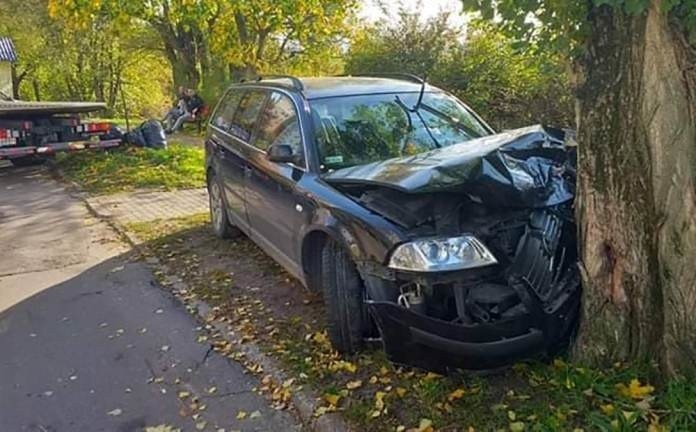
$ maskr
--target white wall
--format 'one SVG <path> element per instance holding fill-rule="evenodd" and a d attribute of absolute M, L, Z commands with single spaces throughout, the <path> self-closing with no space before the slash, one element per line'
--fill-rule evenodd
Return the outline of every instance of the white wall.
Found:
<path fill-rule="evenodd" d="M 13 94 L 12 82 L 11 69 L 11 63 L 4 61 L 0 61 L 0 91 L 5 94 L 11 97 Z"/>

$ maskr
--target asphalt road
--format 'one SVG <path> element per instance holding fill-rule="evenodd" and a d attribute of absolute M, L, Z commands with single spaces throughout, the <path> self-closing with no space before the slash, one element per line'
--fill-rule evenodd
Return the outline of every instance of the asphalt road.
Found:
<path fill-rule="evenodd" d="M 69 196 L 59 184 L 47 178 L 40 169 L 0 169 L 0 432 L 21 432 L 138 431 L 151 426 L 170 425 L 186 431 L 247 430 L 290 431 L 301 429 L 291 414 L 274 410 L 251 389 L 258 385 L 257 378 L 244 374 L 241 366 L 212 352 L 207 345 L 197 343 L 196 322 L 178 303 L 156 284 L 150 271 L 143 263 L 129 261 L 128 251 L 107 226 L 91 216 L 80 201 Z M 190 403 L 194 395 L 206 406 L 204 410 L 191 410 Z M 246 420 L 236 420 L 239 410 L 248 413 Z"/>

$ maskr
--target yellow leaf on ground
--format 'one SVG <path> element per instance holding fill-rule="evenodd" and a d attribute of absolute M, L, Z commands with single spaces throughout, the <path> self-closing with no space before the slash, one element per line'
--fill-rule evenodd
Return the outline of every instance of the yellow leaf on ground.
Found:
<path fill-rule="evenodd" d="M 353 390 L 358 388 L 362 386 L 362 382 L 361 380 L 358 380 L 354 381 L 350 381 L 346 384 L 346 388 L 350 390 Z"/>
<path fill-rule="evenodd" d="M 432 421 L 430 419 L 424 418 L 420 420 L 419 425 L 417 429 L 417 432 L 432 432 L 434 429 L 432 425 Z"/>
<path fill-rule="evenodd" d="M 461 399 L 466 393 L 465 389 L 459 388 L 449 394 L 447 398 L 450 402 Z"/>
<path fill-rule="evenodd" d="M 241 420 L 245 419 L 247 417 L 247 413 L 244 411 L 239 411 L 236 416 L 236 419 Z"/>
<path fill-rule="evenodd" d="M 377 410 L 383 410 L 385 405 L 384 402 L 384 398 L 386 395 L 386 393 L 381 391 L 377 391 L 375 395 L 375 406 Z"/>
<path fill-rule="evenodd" d="M 600 410 L 606 415 L 612 415 L 615 410 L 614 406 L 611 404 L 604 404 L 600 405 Z"/>
<path fill-rule="evenodd" d="M 524 422 L 512 422 L 514 423 L 510 423 L 509 428 L 511 432 L 522 432 L 525 430 L 525 426 Z"/>
<path fill-rule="evenodd" d="M 340 399 L 340 396 L 336 394 L 324 394 L 323 399 L 327 402 L 332 405 L 337 406 Z"/>
<path fill-rule="evenodd" d="M 642 385 L 638 379 L 632 379 L 628 385 L 622 383 L 615 385 L 620 395 L 634 399 L 643 399 L 648 396 L 654 391 L 654 387 L 650 385 Z"/>
<path fill-rule="evenodd" d="M 397 387 L 395 390 L 396 394 L 400 397 L 402 398 L 406 395 L 407 391 L 408 390 L 402 387 Z"/>
<path fill-rule="evenodd" d="M 432 372 L 428 372 L 423 378 L 425 380 L 432 380 L 437 379 L 442 377 L 443 376 Z"/>

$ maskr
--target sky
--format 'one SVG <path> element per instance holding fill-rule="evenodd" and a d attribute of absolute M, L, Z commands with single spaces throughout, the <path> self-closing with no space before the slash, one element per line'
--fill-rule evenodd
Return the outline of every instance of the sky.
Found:
<path fill-rule="evenodd" d="M 393 19 L 393 16 L 385 15 L 382 10 L 380 4 L 384 5 L 388 11 L 398 11 L 400 4 L 409 11 L 417 11 L 420 3 L 423 17 L 425 19 L 435 16 L 441 11 L 447 11 L 452 12 L 449 23 L 455 26 L 460 26 L 465 23 L 465 19 L 461 14 L 462 7 L 461 0 L 362 0 L 363 4 L 360 13 L 360 17 L 369 21 L 376 21 L 382 18 Z"/>

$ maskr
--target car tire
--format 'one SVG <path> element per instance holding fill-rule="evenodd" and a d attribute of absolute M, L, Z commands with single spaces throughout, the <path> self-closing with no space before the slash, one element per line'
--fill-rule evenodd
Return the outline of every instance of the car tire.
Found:
<path fill-rule="evenodd" d="M 328 336 L 334 348 L 341 353 L 350 354 L 357 352 L 363 347 L 368 318 L 363 299 L 364 286 L 356 267 L 345 248 L 335 241 L 330 240 L 325 243 L 322 252 L 322 260 L 321 278 L 328 328 Z"/>
<path fill-rule="evenodd" d="M 15 167 L 26 167 L 40 165 L 46 162 L 45 158 L 34 156 L 27 156 L 19 158 L 15 159 L 12 159 L 12 162 Z"/>
<path fill-rule="evenodd" d="M 211 224 L 215 235 L 219 238 L 231 238 L 239 236 L 240 232 L 238 228 L 230 224 L 223 196 L 222 195 L 222 188 L 217 178 L 214 174 L 210 174 L 208 181 L 208 187 L 209 205 Z"/>

